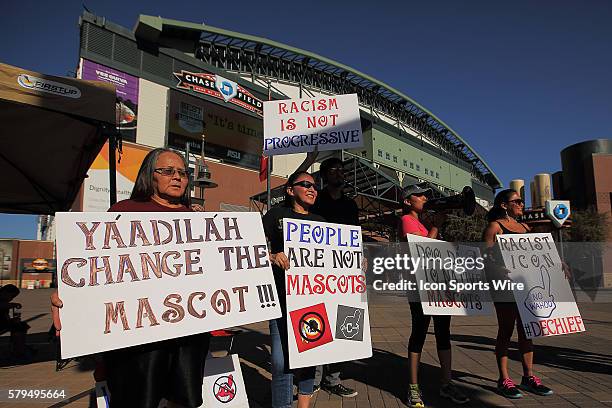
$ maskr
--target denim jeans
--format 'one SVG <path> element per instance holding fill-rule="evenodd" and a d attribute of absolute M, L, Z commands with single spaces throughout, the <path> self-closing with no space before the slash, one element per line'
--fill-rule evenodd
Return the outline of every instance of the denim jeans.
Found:
<path fill-rule="evenodd" d="M 314 382 L 315 385 L 322 385 L 329 387 L 333 387 L 341 384 L 340 373 L 340 369 L 339 364 L 335 363 L 331 364 L 320 365 L 316 367 L 316 370 Z"/>
<path fill-rule="evenodd" d="M 313 389 L 315 367 L 310 367 L 291 370 L 289 368 L 286 317 L 286 312 L 284 311 L 283 316 L 277 319 L 271 320 L 269 322 L 271 341 L 272 400 L 272 408 L 291 408 L 293 401 L 293 383 L 294 373 L 298 381 L 298 394 L 303 395 L 312 395 Z"/>

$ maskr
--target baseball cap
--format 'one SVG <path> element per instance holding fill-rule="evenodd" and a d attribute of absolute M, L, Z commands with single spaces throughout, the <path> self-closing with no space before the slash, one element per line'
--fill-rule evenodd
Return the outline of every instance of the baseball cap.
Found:
<path fill-rule="evenodd" d="M 431 193 L 432 189 L 430 188 L 424 188 L 422 187 L 418 184 L 414 184 L 408 186 L 403 189 L 403 200 L 411 196 L 409 195 L 418 194 L 422 194 Z"/>

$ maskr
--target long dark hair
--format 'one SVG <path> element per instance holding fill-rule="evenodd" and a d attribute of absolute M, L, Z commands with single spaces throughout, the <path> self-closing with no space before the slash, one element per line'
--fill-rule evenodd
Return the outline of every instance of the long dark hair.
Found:
<path fill-rule="evenodd" d="M 288 194 L 287 190 L 294 184 L 299 176 L 304 175 L 312 176 L 311 174 L 305 171 L 297 171 L 290 175 L 285 185 L 285 192 L 284 197 L 283 206 L 290 208 L 292 208 L 294 203 L 294 197 Z"/>
<path fill-rule="evenodd" d="M 501 204 L 507 204 L 512 196 L 513 194 L 517 194 L 516 190 L 510 189 L 506 189 L 497 193 L 496 198 L 495 196 L 493 207 L 489 211 L 487 215 L 487 220 L 490 222 L 496 221 L 504 218 L 508 215 L 505 209 L 501 207 Z"/>
<path fill-rule="evenodd" d="M 153 175 L 158 158 L 163 153 L 172 153 L 181 158 L 186 170 L 189 170 L 188 165 L 183 155 L 173 150 L 166 148 L 158 148 L 149 152 L 145 157 L 142 163 L 137 176 L 134 187 L 131 194 L 130 199 L 137 201 L 146 201 L 150 200 L 154 193 L 154 184 Z M 181 204 L 188 206 L 189 202 L 189 185 L 180 200 Z"/>

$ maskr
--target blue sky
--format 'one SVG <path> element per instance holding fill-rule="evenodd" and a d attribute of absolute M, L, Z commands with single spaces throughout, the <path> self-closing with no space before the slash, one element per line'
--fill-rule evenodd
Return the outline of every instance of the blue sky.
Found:
<path fill-rule="evenodd" d="M 572 1 L 559 0 L 471 1 L 312 1 L 308 2 L 266 1 L 199 2 L 193 1 L 88 1 L 84 3 L 91 11 L 125 27 L 133 27 L 138 14 L 149 14 L 210 25 L 267 38 L 320 54 L 366 73 L 405 93 L 438 116 L 463 137 L 487 161 L 506 186 L 512 178 L 532 179 L 536 173 L 560 170 L 560 149 L 587 139 L 612 137 L 612 52 L 612 3 L 606 0 Z M 78 21 L 83 2 L 70 0 L 53 2 L 4 0 L 0 20 L 0 61 L 45 73 L 66 75 L 75 70 L 78 58 Z M 33 238 L 35 234 L 33 218 L 0 215 L 0 236 Z"/>

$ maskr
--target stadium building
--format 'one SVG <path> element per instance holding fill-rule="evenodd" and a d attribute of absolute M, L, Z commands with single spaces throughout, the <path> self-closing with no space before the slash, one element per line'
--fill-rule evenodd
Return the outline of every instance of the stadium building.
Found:
<path fill-rule="evenodd" d="M 192 163 L 199 157 L 204 134 L 205 155 L 212 179 L 219 187 L 205 190 L 206 209 L 210 211 L 264 209 L 266 183 L 259 180 L 259 163 L 263 142 L 262 100 L 354 93 L 358 94 L 365 145 L 361 148 L 334 153 L 344 159 L 347 182 L 346 192 L 358 202 L 364 224 L 384 235 L 389 224 L 385 218 L 396 210 L 401 187 L 416 182 L 428 183 L 440 195 L 459 193 L 465 185 L 472 187 L 480 204 L 486 207 L 492 203 L 495 189 L 501 186 L 500 181 L 483 159 L 465 140 L 435 115 L 399 91 L 372 77 L 340 63 L 313 53 L 266 39 L 199 24 L 141 15 L 132 30 L 119 26 L 101 17 L 85 12 L 80 19 L 80 56 L 77 77 L 108 81 L 117 85 L 119 126 L 123 142 L 122 162 L 118 165 L 118 199 L 128 198 L 140 159 L 152 148 L 166 146 L 183 151 L 188 147 Z M 108 205 L 108 154 L 102 150 L 84 184 L 78 210 L 105 210 Z M 305 158 L 305 154 L 274 156 L 271 181 L 272 187 L 280 186 Z M 280 187 L 273 191 L 273 198 L 279 197 Z M 194 198 L 202 197 L 202 192 L 195 190 Z M 321 159 L 333 153 L 323 151 Z"/>

